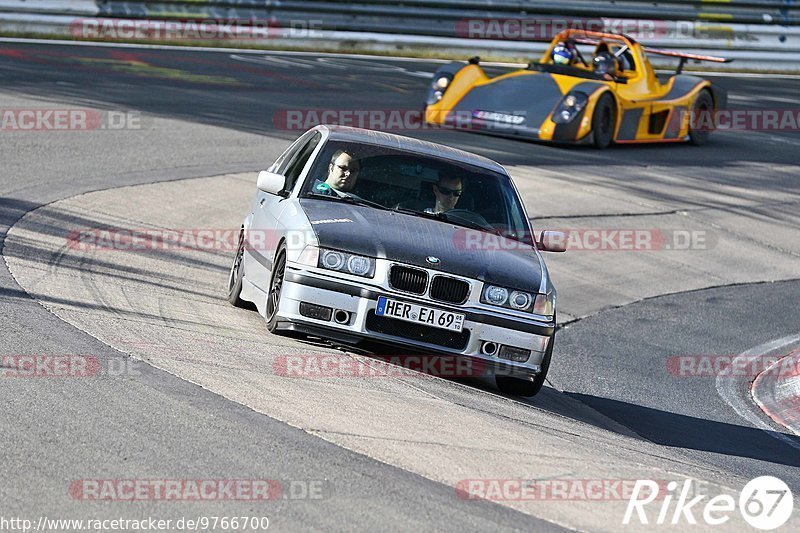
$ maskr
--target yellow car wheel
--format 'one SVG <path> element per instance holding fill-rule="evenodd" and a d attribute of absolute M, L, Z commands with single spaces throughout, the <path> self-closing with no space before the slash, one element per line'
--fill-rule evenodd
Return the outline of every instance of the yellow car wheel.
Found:
<path fill-rule="evenodd" d="M 714 117 L 705 116 L 714 112 L 714 107 L 713 100 L 708 90 L 705 89 L 700 92 L 695 100 L 692 111 L 691 123 L 704 125 L 697 129 L 690 129 L 689 133 L 690 143 L 698 146 L 704 144 L 713 130 Z"/>
<path fill-rule="evenodd" d="M 616 104 L 614 98 L 607 92 L 600 96 L 594 110 L 592 120 L 593 144 L 596 148 L 601 149 L 608 147 L 612 142 L 616 126 Z"/>

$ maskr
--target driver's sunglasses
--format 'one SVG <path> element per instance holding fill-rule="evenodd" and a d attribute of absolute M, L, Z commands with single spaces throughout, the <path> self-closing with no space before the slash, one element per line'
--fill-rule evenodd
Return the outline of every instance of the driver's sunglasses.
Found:
<path fill-rule="evenodd" d="M 351 167 L 335 164 L 334 166 L 340 169 L 342 173 L 346 173 L 351 174 L 358 172 L 359 168 L 349 168 Z"/>
<path fill-rule="evenodd" d="M 452 196 L 459 197 L 462 195 L 463 191 L 459 189 L 452 189 L 436 185 L 437 189 L 443 194 L 448 196 Z"/>

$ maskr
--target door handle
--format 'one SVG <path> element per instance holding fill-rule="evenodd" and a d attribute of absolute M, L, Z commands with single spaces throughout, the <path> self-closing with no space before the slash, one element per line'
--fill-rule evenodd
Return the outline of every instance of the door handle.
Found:
<path fill-rule="evenodd" d="M 265 198 L 262 198 L 260 201 L 260 206 L 263 206 L 265 201 Z"/>

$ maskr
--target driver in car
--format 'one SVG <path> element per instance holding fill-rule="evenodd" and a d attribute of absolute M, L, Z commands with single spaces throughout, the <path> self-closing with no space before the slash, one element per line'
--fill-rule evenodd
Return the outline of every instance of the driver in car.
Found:
<path fill-rule="evenodd" d="M 352 153 L 345 150 L 340 149 L 333 154 L 328 167 L 328 174 L 325 181 L 317 180 L 312 189 L 313 192 L 320 194 L 334 195 L 338 193 L 347 193 L 353 190 L 356 184 L 360 167 L 359 162 Z"/>
<path fill-rule="evenodd" d="M 554 48 L 552 52 L 552 59 L 554 64 L 559 65 L 572 65 L 575 59 L 574 43 L 566 42 L 559 42 Z"/>
<path fill-rule="evenodd" d="M 447 175 L 440 175 L 437 183 L 433 184 L 433 191 L 436 198 L 434 207 L 425 209 L 425 212 L 432 213 L 441 213 L 454 209 L 460 198 L 463 192 L 462 181 L 460 177 Z"/>
<path fill-rule="evenodd" d="M 604 79 L 609 80 L 613 80 L 617 73 L 619 64 L 618 59 L 613 54 L 608 51 L 602 51 L 595 56 L 593 62 L 593 69 L 595 74 Z"/>

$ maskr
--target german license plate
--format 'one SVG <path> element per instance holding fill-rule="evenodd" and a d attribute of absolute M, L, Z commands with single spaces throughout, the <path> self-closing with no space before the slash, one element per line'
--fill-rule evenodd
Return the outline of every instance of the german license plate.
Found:
<path fill-rule="evenodd" d="M 461 332 L 463 328 L 464 314 L 450 312 L 415 304 L 395 300 L 380 296 L 375 312 L 377 316 L 383 316 L 457 332 Z"/>

